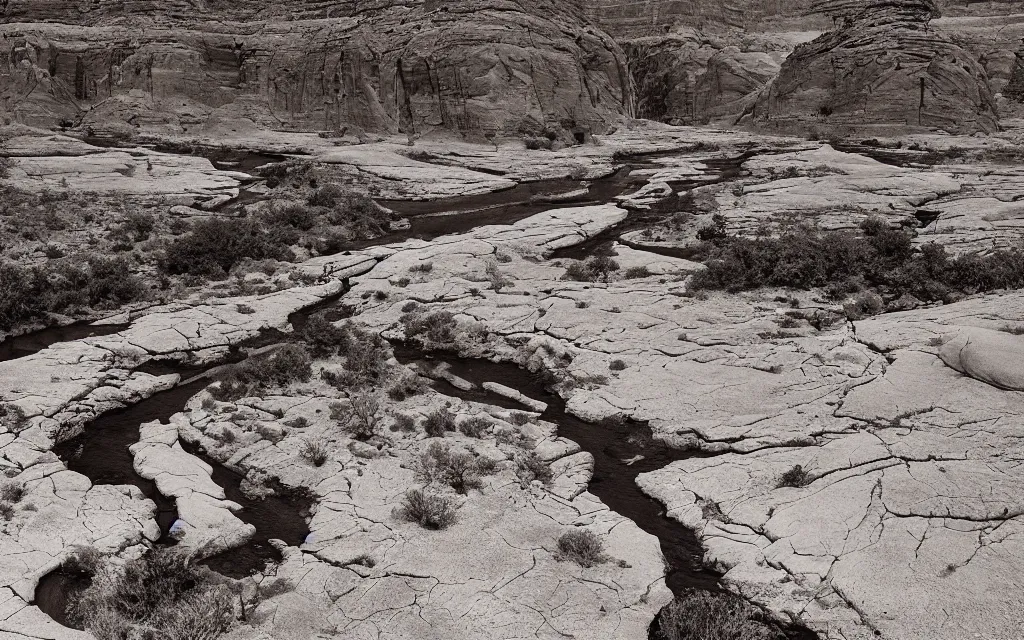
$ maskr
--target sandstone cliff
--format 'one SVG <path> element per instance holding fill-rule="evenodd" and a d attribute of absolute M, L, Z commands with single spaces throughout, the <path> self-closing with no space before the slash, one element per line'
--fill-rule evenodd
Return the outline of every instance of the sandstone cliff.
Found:
<path fill-rule="evenodd" d="M 247 121 L 279 129 L 340 131 L 346 129 L 419 134 L 440 128 L 466 133 L 521 133 L 553 128 L 579 133 L 603 128 L 631 110 L 630 82 L 622 52 L 609 36 L 586 21 L 579 13 L 550 0 L 434 0 L 289 3 L 287 10 L 256 0 L 225 1 L 117 2 L 102 0 L 87 6 L 65 0 L 9 0 L 3 7 L 0 40 L 0 107 L 11 119 L 49 127 L 61 121 L 100 127 L 119 122 L 127 127 L 158 126 L 175 132 L 222 121 L 237 127 Z"/>
<path fill-rule="evenodd" d="M 832 0 L 814 6 L 832 17 L 835 28 L 811 42 L 797 47 L 784 63 L 778 76 L 763 90 L 747 120 L 763 127 L 802 130 L 814 122 L 824 128 L 854 128 L 866 125 L 888 125 L 937 128 L 956 133 L 991 132 L 998 128 L 995 106 L 984 68 L 945 33 L 929 28 L 929 21 L 940 14 L 935 0 Z"/>

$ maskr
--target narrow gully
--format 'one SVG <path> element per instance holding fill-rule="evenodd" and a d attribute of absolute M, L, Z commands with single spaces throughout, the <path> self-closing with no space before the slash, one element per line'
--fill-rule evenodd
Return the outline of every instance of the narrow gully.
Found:
<path fill-rule="evenodd" d="M 128 324 L 116 324 L 94 325 L 88 321 L 84 321 L 62 326 L 53 326 L 21 335 L 8 337 L 0 343 L 0 362 L 13 360 L 29 356 L 39 352 L 54 344 L 78 340 L 90 337 L 104 336 L 114 334 L 127 328 Z"/>

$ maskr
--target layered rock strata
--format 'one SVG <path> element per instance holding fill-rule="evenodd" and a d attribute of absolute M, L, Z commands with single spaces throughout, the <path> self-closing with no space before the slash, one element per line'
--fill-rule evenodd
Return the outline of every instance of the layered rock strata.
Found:
<path fill-rule="evenodd" d="M 534 134 L 548 129 L 586 136 L 592 129 L 601 131 L 631 109 L 629 78 L 622 52 L 610 37 L 586 21 L 578 12 L 549 1 L 465 0 L 458 2 L 379 3 L 356 10 L 356 3 L 316 3 L 274 12 L 264 3 L 152 6 L 148 3 L 100 3 L 87 11 L 70 2 L 5 3 L 0 31 L 0 108 L 10 118 L 38 125 L 79 124 L 99 130 L 117 122 L 126 133 L 143 126 L 174 132 L 221 124 L 227 129 L 244 128 L 248 122 L 266 128 L 340 132 L 345 131 L 405 132 L 415 136 L 440 128 L 465 133 Z M 67 24 L 26 24 L 43 19 Z M 281 14 L 305 19 L 283 21 Z"/>
<path fill-rule="evenodd" d="M 929 21 L 941 14 L 934 0 L 873 1 L 869 2 L 830 1 L 817 3 L 814 8 L 831 16 L 836 28 L 809 43 L 796 48 L 786 60 L 774 81 L 764 90 L 749 114 L 749 121 L 764 127 L 804 129 L 811 124 L 830 129 L 843 128 L 854 129 L 874 125 L 935 128 L 957 133 L 990 132 L 998 129 L 998 117 L 984 68 L 948 36 L 929 27 Z"/>

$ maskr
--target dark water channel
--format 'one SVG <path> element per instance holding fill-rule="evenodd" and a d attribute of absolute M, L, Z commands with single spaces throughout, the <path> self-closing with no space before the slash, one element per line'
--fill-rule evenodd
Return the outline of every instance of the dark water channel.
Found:
<path fill-rule="evenodd" d="M 492 381 L 514 388 L 527 396 L 548 403 L 548 408 L 540 418 L 558 425 L 558 435 L 575 442 L 594 457 L 594 474 L 588 489 L 612 510 L 636 523 L 640 528 L 658 538 L 668 565 L 666 580 L 670 589 L 677 594 L 687 587 L 717 591 L 719 575 L 703 566 L 703 549 L 694 532 L 666 516 L 664 506 L 642 492 L 635 481 L 639 474 L 660 469 L 672 462 L 706 454 L 692 450 L 687 451 L 671 448 L 654 439 L 647 424 L 627 421 L 608 421 L 599 425 L 585 422 L 565 411 L 564 400 L 548 391 L 535 375 L 510 363 L 497 363 L 486 360 L 450 357 L 446 354 L 437 356 L 437 360 L 449 363 L 453 374 L 476 384 L 477 390 L 463 391 L 443 381 L 434 382 L 445 395 L 509 408 L 524 409 L 522 405 L 479 388 L 483 382 Z M 395 345 L 396 358 L 405 363 L 421 360 L 434 361 L 433 356 L 406 345 Z"/>
<path fill-rule="evenodd" d="M 546 402 L 548 406 L 540 418 L 557 425 L 557 434 L 573 441 L 594 457 L 594 472 L 587 489 L 615 512 L 629 519 L 646 532 L 658 538 L 667 566 L 666 584 L 676 597 L 694 590 L 721 592 L 720 573 L 703 566 L 704 550 L 694 531 L 667 516 L 664 505 L 641 491 L 635 480 L 639 474 L 654 471 L 678 460 L 713 455 L 696 450 L 681 450 L 670 447 L 653 438 L 650 428 L 646 423 L 624 420 L 611 420 L 597 424 L 587 423 L 566 412 L 564 401 L 546 388 L 539 377 L 511 363 L 497 363 L 482 359 L 471 359 L 425 352 L 407 343 L 393 344 L 396 357 L 402 362 L 448 363 L 451 374 L 475 384 L 476 388 L 467 392 L 441 380 L 434 380 L 433 386 L 446 395 L 507 408 L 526 410 L 522 405 L 481 388 L 482 383 L 492 381 L 514 388 L 528 397 Z M 808 629 L 794 625 L 779 626 L 765 618 L 763 622 L 774 626 L 789 640 L 817 640 L 817 635 Z M 661 619 L 660 614 L 652 623 L 649 633 L 651 640 L 659 639 L 658 629 Z M 737 597 L 723 593 L 726 598 Z"/>
<path fill-rule="evenodd" d="M 23 335 L 10 337 L 0 342 L 0 362 L 22 358 L 41 351 L 54 344 L 58 343 L 78 340 L 90 337 L 111 335 L 125 329 L 128 325 L 122 324 L 91 325 L 87 321 L 70 325 L 49 327 Z"/>

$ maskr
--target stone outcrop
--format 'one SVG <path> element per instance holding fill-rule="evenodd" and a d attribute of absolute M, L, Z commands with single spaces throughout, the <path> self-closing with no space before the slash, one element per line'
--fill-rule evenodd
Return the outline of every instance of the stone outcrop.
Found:
<path fill-rule="evenodd" d="M 368 7 L 354 3 L 309 3 L 273 10 L 268 2 L 219 3 L 94 3 L 89 11 L 72 2 L 5 2 L 0 27 L 0 108 L 12 119 L 51 127 L 61 121 L 102 129 L 116 122 L 123 131 L 149 126 L 177 133 L 208 125 L 230 130 L 253 124 L 265 128 L 317 131 L 377 131 L 418 135 L 439 128 L 465 133 L 530 133 L 548 128 L 578 133 L 604 129 L 631 108 L 629 79 L 622 52 L 610 37 L 589 23 L 579 12 L 547 0 L 461 0 L 457 2 L 379 2 Z M 24 24 L 44 20 L 65 24 Z"/>
<path fill-rule="evenodd" d="M 812 124 L 831 129 L 883 125 L 936 128 L 955 133 L 992 132 L 998 128 L 996 111 L 983 66 L 945 34 L 929 28 L 929 21 L 940 14 L 935 0 L 915 0 L 855 2 L 839 0 L 816 3 L 815 9 L 826 13 L 834 19 L 835 28 L 809 43 L 796 48 L 783 65 L 778 77 L 762 92 L 748 120 L 763 127 L 803 129 Z"/>

